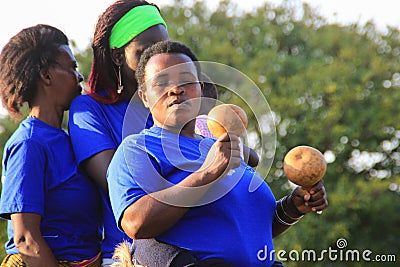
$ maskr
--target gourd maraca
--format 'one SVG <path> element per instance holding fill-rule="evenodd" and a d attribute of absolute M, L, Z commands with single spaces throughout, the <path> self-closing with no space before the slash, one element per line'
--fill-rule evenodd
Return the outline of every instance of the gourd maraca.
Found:
<path fill-rule="evenodd" d="M 297 146 L 292 149 L 285 155 L 284 160 L 284 164 L 283 168 L 286 176 L 290 181 L 297 185 L 302 186 L 305 190 L 310 189 L 314 185 L 320 181 L 325 174 L 327 165 L 324 157 L 320 151 L 312 147 L 308 146 Z"/>
<path fill-rule="evenodd" d="M 207 125 L 211 133 L 218 138 L 221 135 L 226 132 L 234 134 L 238 136 L 242 136 L 245 131 L 247 127 L 248 121 L 247 116 L 243 109 L 236 105 L 232 104 L 220 104 L 211 109 L 208 114 Z"/>

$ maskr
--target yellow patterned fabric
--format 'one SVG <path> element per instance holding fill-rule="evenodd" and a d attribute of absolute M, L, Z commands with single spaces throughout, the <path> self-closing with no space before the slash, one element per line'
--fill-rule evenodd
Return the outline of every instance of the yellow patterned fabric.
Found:
<path fill-rule="evenodd" d="M 2 262 L 1 267 L 13 267 L 26 266 L 26 265 L 23 261 L 20 255 L 18 254 L 10 254 L 6 256 Z"/>
<path fill-rule="evenodd" d="M 99 254 L 93 258 L 89 260 L 79 261 L 74 261 L 60 260 L 58 261 L 59 265 L 59 267 L 101 267 L 102 259 Z M 1 267 L 25 267 L 27 266 L 24 262 L 19 254 L 10 254 L 5 257 L 0 266 Z"/>

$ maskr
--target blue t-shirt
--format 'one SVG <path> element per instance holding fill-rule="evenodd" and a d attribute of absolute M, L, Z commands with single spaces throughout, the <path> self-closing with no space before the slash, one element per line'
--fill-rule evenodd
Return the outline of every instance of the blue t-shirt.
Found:
<path fill-rule="evenodd" d="M 5 145 L 3 159 L 3 183 L 0 207 L 0 216 L 9 220 L 12 213 L 33 213 L 41 215 L 41 222 L 40 229 L 43 237 L 57 259 L 70 260 L 82 260 L 91 258 L 99 253 L 101 237 L 100 226 L 100 215 L 101 211 L 98 203 L 100 199 L 98 191 L 89 179 L 79 173 L 68 134 L 64 130 L 50 126 L 37 119 L 26 118 Z M 8 241 L 6 245 L 6 251 L 9 255 L 18 253 L 13 240 L 13 230 L 11 221 L 8 221 Z"/>
<path fill-rule="evenodd" d="M 110 149 L 117 149 L 123 138 L 132 133 L 138 133 L 146 127 L 150 127 L 153 123 L 151 117 L 148 120 L 149 110 L 145 108 L 141 102 L 134 102 L 124 101 L 114 104 L 103 104 L 98 102 L 88 95 L 81 95 L 74 99 L 70 107 L 69 120 L 69 130 L 75 155 L 79 164 L 83 161 L 102 151 Z M 118 229 L 114 219 L 108 195 L 100 190 L 102 198 L 103 219 L 104 229 L 104 238 L 102 244 L 102 252 L 104 258 L 111 258 L 116 245 L 125 240 L 131 240 L 127 235 Z"/>
<path fill-rule="evenodd" d="M 205 259 L 215 257 L 224 259 L 238 266 L 268 266 L 272 265 L 274 258 L 272 238 L 272 224 L 275 208 L 275 199 L 268 185 L 264 182 L 254 191 L 248 190 L 252 182 L 259 183 L 261 178 L 254 170 L 242 161 L 240 167 L 230 171 L 226 177 L 215 182 L 200 201 L 193 207 L 171 228 L 156 239 L 190 250 L 198 259 Z M 153 127 L 138 134 L 127 137 L 117 150 L 111 162 L 107 175 L 108 183 L 113 185 L 109 190 L 112 207 L 119 227 L 125 209 L 138 199 L 150 192 L 161 190 L 179 182 L 202 166 L 209 150 L 216 140 L 208 138 L 201 140 L 181 136 L 157 127 Z M 185 205 L 185 203 L 173 203 L 173 198 L 169 204 Z M 272 256 L 265 257 L 267 250 Z"/>

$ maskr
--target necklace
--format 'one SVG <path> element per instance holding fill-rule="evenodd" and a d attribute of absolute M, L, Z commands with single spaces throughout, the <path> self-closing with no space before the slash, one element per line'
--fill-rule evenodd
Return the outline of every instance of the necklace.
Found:
<path fill-rule="evenodd" d="M 28 118 L 37 118 L 35 115 L 30 114 L 29 113 Z"/>

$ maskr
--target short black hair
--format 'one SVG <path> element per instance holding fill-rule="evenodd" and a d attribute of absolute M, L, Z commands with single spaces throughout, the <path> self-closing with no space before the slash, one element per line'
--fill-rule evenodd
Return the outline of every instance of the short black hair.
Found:
<path fill-rule="evenodd" d="M 191 49 L 187 46 L 179 42 L 167 40 L 165 41 L 161 41 L 152 45 L 145 50 L 141 56 L 136 72 L 136 78 L 138 82 L 138 87 L 143 90 L 145 83 L 145 68 L 147 64 L 151 57 L 160 54 L 172 54 L 174 53 L 183 54 L 187 56 L 192 60 L 196 67 L 197 71 L 197 76 L 201 78 L 201 69 L 198 63 L 198 59 Z"/>
<path fill-rule="evenodd" d="M 219 98 L 218 97 L 218 93 L 217 88 L 215 84 L 211 79 L 209 76 L 204 73 L 202 73 L 201 77 L 201 81 L 202 81 L 204 85 L 202 89 L 202 96 L 205 97 L 215 99 Z"/>

